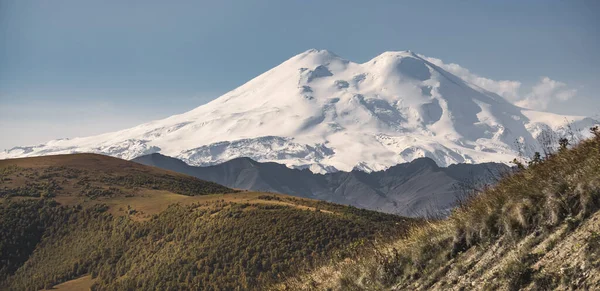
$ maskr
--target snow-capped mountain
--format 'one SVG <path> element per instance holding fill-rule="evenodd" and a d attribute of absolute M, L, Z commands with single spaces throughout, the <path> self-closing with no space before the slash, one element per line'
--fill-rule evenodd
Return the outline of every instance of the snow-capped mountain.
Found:
<path fill-rule="evenodd" d="M 203 166 L 220 163 L 239 157 L 249 157 L 260 162 L 273 161 L 297 168 L 308 168 L 315 172 L 327 172 L 357 168 L 367 171 L 380 170 L 421 157 L 430 157 L 441 167 L 456 163 L 508 162 L 519 154 L 519 143 L 529 145 L 535 149 L 538 136 L 545 130 L 559 131 L 569 121 L 574 128 L 586 128 L 598 122 L 589 118 L 559 115 L 523 109 L 494 94 L 467 82 L 428 61 L 426 57 L 408 51 L 386 52 L 363 64 L 351 62 L 325 50 L 309 50 L 292 58 L 211 102 L 184 113 L 116 132 L 89 137 L 55 140 L 42 145 L 13 148 L 0 154 L 0 158 L 8 158 L 81 152 L 101 153 L 126 159 L 157 152 L 178 158 L 192 165 Z"/>

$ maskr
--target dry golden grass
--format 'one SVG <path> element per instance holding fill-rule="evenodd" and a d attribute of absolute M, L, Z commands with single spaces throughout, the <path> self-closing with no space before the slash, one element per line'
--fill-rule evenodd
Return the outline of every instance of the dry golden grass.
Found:
<path fill-rule="evenodd" d="M 282 200 L 289 197 L 288 195 L 258 192 L 243 192 L 228 194 L 219 194 L 195 196 L 188 196 L 160 190 L 145 190 L 128 197 L 123 196 L 111 198 L 103 198 L 95 200 L 89 200 L 82 205 L 88 205 L 100 203 L 109 206 L 109 212 L 114 215 L 119 216 L 129 215 L 133 219 L 139 221 L 146 220 L 168 208 L 169 205 L 176 204 L 184 205 L 199 204 L 205 204 L 207 208 L 212 204 L 221 202 L 252 205 L 257 204 L 280 205 L 287 206 L 304 210 L 316 210 L 315 208 L 297 203 L 275 200 L 270 200 L 260 199 L 259 197 L 267 195 L 281 198 Z M 56 200 L 62 204 L 71 205 L 82 204 L 80 201 L 72 202 L 57 197 Z M 310 202 L 315 200 L 296 198 L 295 200 Z M 333 213 L 332 211 L 326 210 L 320 210 L 326 213 Z M 128 214 L 129 210 L 135 210 L 134 214 Z"/>
<path fill-rule="evenodd" d="M 597 220 L 600 204 L 600 132 L 596 130 L 594 138 L 583 141 L 572 149 L 564 148 L 546 159 L 503 179 L 495 186 L 474 197 L 452 212 L 448 219 L 431 221 L 427 223 L 414 226 L 406 237 L 394 243 L 376 247 L 355 258 L 352 263 L 344 262 L 325 267 L 333 277 L 324 280 L 317 272 L 298 278 L 290 278 L 288 289 L 319 290 L 325 289 L 340 290 L 460 290 L 464 288 L 482 290 L 515 290 L 521 288 L 541 290 L 550 286 L 554 288 L 559 286 L 556 280 L 569 282 L 570 278 L 558 271 L 553 275 L 559 279 L 543 277 L 534 267 L 541 257 L 550 262 L 545 265 L 561 265 L 563 259 L 556 261 L 556 257 L 544 258 L 544 251 L 562 252 L 553 245 L 560 244 L 560 238 L 574 234 L 580 225 L 589 225 L 590 216 Z M 582 264 L 584 269 L 575 271 L 579 287 L 584 288 L 600 283 L 597 279 L 600 275 L 597 265 L 584 276 L 577 276 L 590 268 L 590 263 L 585 263 L 583 258 L 571 265 Z M 579 242 L 561 248 L 580 249 L 585 245 L 582 237 Z M 595 223 L 596 229 L 585 232 L 588 238 L 600 233 L 599 224 Z M 475 286 L 470 282 L 478 282 Z"/>
<path fill-rule="evenodd" d="M 90 289 L 94 282 L 90 275 L 89 275 L 76 279 L 72 280 L 56 285 L 51 289 L 49 290 L 70 291 L 85 291 L 90 290 Z"/>
<path fill-rule="evenodd" d="M 139 164 L 133 162 L 96 154 L 73 154 L 4 160 L 0 160 L 0 197 L 21 196 L 47 197 L 62 196 L 78 196 L 92 198 L 110 196 L 133 195 L 145 189 L 164 190 L 191 196 L 218 193 L 236 192 L 237 191 L 211 182 L 204 181 L 182 174 Z"/>
<path fill-rule="evenodd" d="M 142 172 L 157 174 L 169 174 L 177 176 L 187 176 L 182 174 L 154 167 L 150 167 L 125 160 L 103 155 L 87 153 L 75 154 L 57 155 L 34 157 L 0 160 L 0 168 L 14 165 L 20 167 L 38 169 L 50 167 L 67 167 L 76 169 L 102 171 L 108 173 L 126 173 L 135 170 Z"/>

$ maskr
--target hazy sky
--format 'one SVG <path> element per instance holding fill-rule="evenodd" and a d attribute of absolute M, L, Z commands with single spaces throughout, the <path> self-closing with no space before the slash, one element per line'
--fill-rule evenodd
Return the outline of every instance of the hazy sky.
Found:
<path fill-rule="evenodd" d="M 450 63 L 455 63 L 475 74 L 489 79 L 519 81 L 508 83 L 515 102 L 522 105 L 564 114 L 593 115 L 600 113 L 600 30 L 600 1 L 447 1 L 222 1 L 170 1 L 0 0 L 0 135 L 0 149 L 44 142 L 51 139 L 95 134 L 124 128 L 189 110 L 221 95 L 287 59 L 310 48 L 326 49 L 354 62 L 364 62 L 387 50 L 409 50 Z"/>

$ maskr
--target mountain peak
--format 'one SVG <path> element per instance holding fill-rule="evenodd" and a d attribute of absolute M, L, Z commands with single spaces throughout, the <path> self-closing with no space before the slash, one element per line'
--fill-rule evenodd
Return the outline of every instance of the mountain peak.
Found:
<path fill-rule="evenodd" d="M 563 125 L 554 120 L 566 120 L 559 116 L 525 110 L 508 102 L 499 102 L 487 91 L 475 89 L 459 77 L 434 66 L 412 51 L 395 51 L 385 52 L 365 63 L 350 62 L 327 50 L 310 49 L 290 59 L 216 99 L 189 112 L 112 133 L 68 140 L 56 140 L 37 146 L 16 148 L 0 154 L 0 158 L 8 158 L 79 152 L 94 152 L 130 159 L 142 155 L 158 152 L 181 159 L 190 165 L 205 166 L 220 163 L 239 157 L 248 157 L 259 162 L 278 162 L 293 168 L 308 169 L 315 172 L 350 171 L 356 166 L 366 171 L 378 171 L 425 156 L 431 158 L 441 167 L 456 163 L 507 162 L 519 154 L 515 139 L 536 148 L 536 139 L 545 129 L 558 130 Z M 588 128 L 593 125 L 594 119 L 570 118 L 573 128 Z"/>
<path fill-rule="evenodd" d="M 290 59 L 289 61 L 300 62 L 307 66 L 325 65 L 335 61 L 348 62 L 345 60 L 336 54 L 327 50 L 319 49 L 314 49 L 314 48 L 306 51 L 295 56 Z"/>
<path fill-rule="evenodd" d="M 299 56 L 318 55 L 326 55 L 335 57 L 339 57 L 338 55 L 330 51 L 323 49 L 321 49 L 311 48 L 297 55 L 299 55 Z"/>
<path fill-rule="evenodd" d="M 395 59 L 400 59 L 410 57 L 408 58 L 413 58 L 422 60 L 421 56 L 417 54 L 410 50 L 405 50 L 403 51 L 386 51 L 378 55 L 369 61 L 370 62 L 375 62 L 387 60 L 392 61 Z"/>

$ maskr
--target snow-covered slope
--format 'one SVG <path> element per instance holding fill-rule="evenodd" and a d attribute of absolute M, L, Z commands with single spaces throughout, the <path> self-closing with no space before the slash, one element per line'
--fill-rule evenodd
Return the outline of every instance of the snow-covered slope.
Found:
<path fill-rule="evenodd" d="M 94 152 L 129 159 L 142 155 L 158 152 L 181 159 L 192 165 L 202 166 L 219 163 L 238 157 L 249 157 L 258 161 L 274 161 L 298 168 L 310 168 L 314 173 L 357 168 L 367 171 L 385 169 L 393 165 L 425 156 L 433 159 L 441 166 L 457 163 L 508 162 L 518 155 L 517 141 L 535 147 L 537 137 L 544 130 L 559 130 L 568 121 L 578 128 L 588 127 L 597 122 L 589 118 L 558 115 L 528 110 L 515 106 L 499 96 L 475 86 L 429 62 L 426 58 L 408 51 L 384 53 L 363 64 L 351 62 L 325 50 L 309 50 L 290 59 L 239 87 L 208 103 L 185 113 L 116 132 L 89 137 L 55 140 L 42 145 L 13 148 L 0 154 L 0 158 L 7 158 L 79 152 Z"/>

